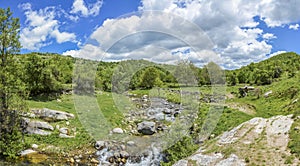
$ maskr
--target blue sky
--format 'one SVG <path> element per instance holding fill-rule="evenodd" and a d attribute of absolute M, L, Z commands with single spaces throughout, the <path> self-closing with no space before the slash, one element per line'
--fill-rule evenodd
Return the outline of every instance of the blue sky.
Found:
<path fill-rule="evenodd" d="M 173 63 L 180 59 L 188 59 L 200 66 L 209 61 L 213 61 L 228 69 L 237 68 L 252 62 L 257 62 L 282 52 L 291 51 L 300 54 L 300 34 L 299 30 L 300 18 L 300 1 L 296 0 L 279 1 L 275 0 L 255 0 L 249 1 L 243 0 L 239 1 L 231 0 L 220 1 L 212 0 L 71 0 L 65 1 L 53 0 L 49 1 L 33 0 L 18 0 L 14 1 L 0 1 L 0 7 L 5 8 L 10 7 L 15 17 L 19 17 L 21 25 L 20 41 L 23 46 L 21 53 L 36 52 L 47 52 L 108 61 L 117 61 L 127 59 L 145 59 L 163 63 Z"/>

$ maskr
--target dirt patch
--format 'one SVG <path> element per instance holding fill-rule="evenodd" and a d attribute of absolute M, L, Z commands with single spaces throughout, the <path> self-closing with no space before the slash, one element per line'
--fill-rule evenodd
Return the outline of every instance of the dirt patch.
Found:
<path fill-rule="evenodd" d="M 230 107 L 228 108 L 236 109 L 240 111 L 250 115 L 254 115 L 256 112 L 254 107 L 250 105 L 246 104 L 236 103 L 227 103 L 226 106 Z"/>

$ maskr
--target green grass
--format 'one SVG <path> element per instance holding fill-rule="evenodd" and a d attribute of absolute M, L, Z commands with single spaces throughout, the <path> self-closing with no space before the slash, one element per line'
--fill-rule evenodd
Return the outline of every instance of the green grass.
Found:
<path fill-rule="evenodd" d="M 59 138 L 59 132 L 56 128 L 52 135 L 47 136 L 31 135 L 26 135 L 25 139 L 30 145 L 34 143 L 40 145 L 41 149 L 42 149 L 50 145 L 60 148 L 56 153 L 67 152 L 74 150 L 83 148 L 90 147 L 95 140 L 105 137 L 107 133 L 103 133 L 103 131 L 108 131 L 115 127 L 124 127 L 122 123 L 123 115 L 114 104 L 114 101 L 111 93 L 103 93 L 96 96 L 95 100 L 90 100 L 93 98 L 83 97 L 78 97 L 80 101 L 82 98 L 82 106 L 77 106 L 75 110 L 75 107 L 73 97 L 72 95 L 62 95 L 59 102 L 56 100 L 52 100 L 48 101 L 44 100 L 28 100 L 27 102 L 29 108 L 47 108 L 66 112 L 74 114 L 76 118 L 74 119 L 69 119 L 69 126 L 66 125 L 66 121 L 53 122 L 49 123 L 55 128 L 56 125 L 69 128 L 71 132 L 71 135 L 76 133 L 75 138 Z M 102 126 L 104 120 L 109 126 L 108 127 Z M 97 131 L 101 131 L 103 135 L 95 134 Z M 87 103 L 91 101 L 97 101 L 97 103 Z M 89 109 L 84 109 L 85 105 Z M 102 120 L 100 115 L 103 115 Z M 51 149 L 49 152 L 51 153 Z M 83 108 L 82 110 L 79 109 Z"/>
<path fill-rule="evenodd" d="M 291 127 L 291 129 L 289 133 L 290 137 L 290 140 L 288 145 L 289 149 L 290 147 L 291 153 L 295 154 L 299 159 L 300 155 L 300 130 L 299 132 L 300 128 L 300 120 L 298 119 L 297 118 Z"/>
<path fill-rule="evenodd" d="M 63 152 L 67 152 L 78 148 L 83 148 L 89 146 L 93 140 L 82 125 L 78 118 L 76 111 L 75 112 L 72 96 L 61 96 L 61 101 L 63 102 L 57 102 L 56 100 L 48 101 L 37 101 L 31 100 L 27 101 L 29 107 L 32 108 L 46 108 L 63 111 L 74 114 L 77 117 L 74 119 L 70 119 L 69 122 L 69 126 L 67 126 L 65 121 L 55 122 L 51 123 L 51 125 L 55 128 L 56 125 L 59 125 L 61 127 L 66 127 L 76 129 L 76 136 L 77 137 L 68 139 L 64 138 L 59 138 L 58 136 L 59 132 L 56 128 L 53 134 L 48 136 L 32 135 L 26 135 L 25 138 L 26 142 L 30 144 L 35 144 L 33 143 L 40 145 L 41 149 L 50 145 L 52 145 L 59 148 L 59 152 L 58 150 L 57 153 Z M 70 134 L 74 134 L 74 131 L 73 133 Z"/>

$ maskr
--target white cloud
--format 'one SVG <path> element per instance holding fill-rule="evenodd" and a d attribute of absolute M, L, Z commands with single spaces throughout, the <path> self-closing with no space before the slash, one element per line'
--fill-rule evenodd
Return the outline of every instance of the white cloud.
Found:
<path fill-rule="evenodd" d="M 142 0 L 142 5 L 139 9 L 140 11 L 155 10 L 159 10 L 170 14 L 160 15 L 154 12 L 147 12 L 137 16 L 131 16 L 117 20 L 111 19 L 104 21 L 103 25 L 97 28 L 91 36 L 91 40 L 97 41 L 98 45 L 93 45 L 103 52 L 108 51 L 104 59 L 114 60 L 127 59 L 130 57 L 137 58 L 148 58 L 154 61 L 159 61 L 168 63 L 183 55 L 176 57 L 171 55 L 172 51 L 180 48 L 191 47 L 195 49 L 188 54 L 192 60 L 200 65 L 205 61 L 215 60 L 218 59 L 218 63 L 227 68 L 236 68 L 247 64 L 265 59 L 267 55 L 271 53 L 272 47 L 268 42 L 277 37 L 274 34 L 268 33 L 257 27 L 259 23 L 253 17 L 258 17 L 270 27 L 283 26 L 295 22 L 300 21 L 300 1 L 289 0 L 289 2 L 273 0 L 254 0 L 250 1 L 244 0 L 211 1 L 201 0 Z M 84 54 L 79 56 L 83 57 L 89 54 L 86 48 Z M 209 53 L 209 50 L 216 50 L 215 55 Z M 144 32 L 151 29 L 152 33 Z"/>
<path fill-rule="evenodd" d="M 31 6 L 28 2 L 19 6 L 21 8 L 25 11 L 26 20 L 25 25 L 26 23 L 26 27 L 21 29 L 20 36 L 20 41 L 24 49 L 33 50 L 37 50 L 44 46 L 50 44 L 48 40 L 49 38 L 53 38 L 56 39 L 57 43 L 61 43 L 65 42 L 70 41 L 74 42 L 76 37 L 75 34 L 66 32 L 62 32 L 59 30 L 60 24 L 59 26 L 60 22 L 56 19 L 55 18 L 55 14 L 56 12 L 54 7 L 48 7 L 36 11 L 32 10 Z"/>
<path fill-rule="evenodd" d="M 293 24 L 295 25 L 291 25 L 290 24 L 289 29 L 295 30 L 298 30 L 299 28 L 299 24 Z"/>
<path fill-rule="evenodd" d="M 278 38 L 273 34 L 269 33 L 265 33 L 265 35 L 264 33 L 262 37 L 267 40 Z"/>
<path fill-rule="evenodd" d="M 284 53 L 286 53 L 286 51 L 279 51 L 275 52 L 267 56 L 271 57 Z"/>
<path fill-rule="evenodd" d="M 91 15 L 94 16 L 98 15 L 101 7 L 102 7 L 103 1 L 101 0 L 96 0 L 98 1 L 93 4 L 90 4 L 86 5 L 84 1 L 85 0 L 74 0 L 71 11 L 69 12 L 73 14 L 78 14 L 79 12 L 82 16 L 86 17 Z"/>

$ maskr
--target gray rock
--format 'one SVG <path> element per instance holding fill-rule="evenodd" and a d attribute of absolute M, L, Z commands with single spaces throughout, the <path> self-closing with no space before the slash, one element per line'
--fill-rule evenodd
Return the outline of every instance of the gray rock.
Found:
<path fill-rule="evenodd" d="M 128 141 L 127 144 L 129 146 L 134 146 L 135 144 L 135 142 L 133 141 Z"/>
<path fill-rule="evenodd" d="M 121 151 L 120 154 L 121 158 L 125 158 L 126 159 L 130 156 L 128 152 L 124 151 Z"/>
<path fill-rule="evenodd" d="M 48 130 L 52 130 L 52 131 L 54 130 L 53 126 L 51 126 L 48 122 L 36 121 L 31 121 L 31 119 L 28 123 L 28 126 L 26 127 L 35 128 L 44 129 Z"/>
<path fill-rule="evenodd" d="M 151 135 L 155 133 L 156 131 L 155 126 L 155 122 L 143 121 L 145 122 L 138 123 L 137 128 L 138 132 L 139 132 L 145 135 Z"/>
<path fill-rule="evenodd" d="M 215 165 L 218 166 L 237 166 L 235 165 L 242 166 L 246 166 L 245 162 L 238 158 L 239 157 L 234 154 L 231 154 L 229 157 L 229 158 L 222 160 Z"/>
<path fill-rule="evenodd" d="M 120 128 L 114 128 L 112 131 L 113 133 L 118 134 L 123 134 L 123 130 Z"/>
<path fill-rule="evenodd" d="M 74 114 L 64 112 L 55 110 L 47 109 L 48 108 L 44 108 L 42 109 L 33 109 L 32 111 L 37 117 L 42 118 L 49 121 L 55 121 L 66 120 L 70 119 L 75 118 Z"/>
<path fill-rule="evenodd" d="M 52 133 L 53 132 L 46 131 L 42 129 L 35 128 L 27 127 L 25 132 L 29 134 L 44 135 L 51 135 Z"/>

